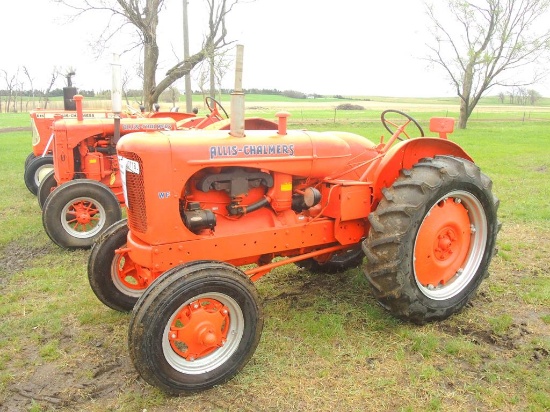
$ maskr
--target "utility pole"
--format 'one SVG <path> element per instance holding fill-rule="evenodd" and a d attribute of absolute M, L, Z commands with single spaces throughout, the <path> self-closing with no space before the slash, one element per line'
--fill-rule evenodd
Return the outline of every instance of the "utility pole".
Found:
<path fill-rule="evenodd" d="M 189 57 L 189 42 L 187 10 L 187 0 L 183 0 L 183 33 L 184 55 L 184 61 L 187 61 Z M 184 76 L 185 84 L 186 110 L 187 113 L 191 113 L 192 109 L 192 97 L 191 82 L 190 73 L 188 73 Z"/>

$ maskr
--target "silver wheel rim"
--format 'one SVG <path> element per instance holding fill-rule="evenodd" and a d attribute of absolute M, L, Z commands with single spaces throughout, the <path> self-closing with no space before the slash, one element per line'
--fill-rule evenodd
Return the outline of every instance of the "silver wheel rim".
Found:
<path fill-rule="evenodd" d="M 462 268 L 460 274 L 455 275 L 451 280 L 444 285 L 440 285 L 436 287 L 426 287 L 419 282 L 413 263 L 413 270 L 416 283 L 420 291 L 426 296 L 431 299 L 440 301 L 449 299 L 459 294 L 472 280 L 475 276 L 483 259 L 485 253 L 488 235 L 487 219 L 481 202 L 472 194 L 468 192 L 458 190 L 449 193 L 435 202 L 430 211 L 440 202 L 448 198 L 458 199 L 463 204 L 467 211 L 470 220 L 471 236 L 470 246 Z M 416 256 L 416 238 L 415 240 L 413 255 Z M 429 213 L 428 213 L 419 227 L 419 231 L 423 223 Z"/>
<path fill-rule="evenodd" d="M 50 171 L 54 170 L 52 164 L 45 164 L 41 166 L 35 171 L 34 178 L 34 180 L 37 187 L 39 187 L 41 182 L 40 178 L 41 174 L 42 176 L 46 176 Z"/>
<path fill-rule="evenodd" d="M 61 212 L 61 224 L 64 230 L 70 235 L 76 238 L 85 239 L 92 237 L 99 233 L 105 225 L 107 217 L 104 207 L 94 199 L 87 197 L 80 197 L 71 200 L 64 206 Z M 87 224 L 83 225 L 79 224 L 75 221 L 76 217 L 74 210 L 74 204 L 79 203 L 79 202 L 84 203 L 97 210 L 94 216 L 94 220 Z"/>
<path fill-rule="evenodd" d="M 125 256 L 117 255 L 116 252 L 111 264 L 111 278 L 113 283 L 117 290 L 128 296 L 135 298 L 139 298 L 143 293 L 144 289 L 136 289 L 128 287 L 120 278 L 118 275 L 119 266 L 124 265 L 123 259 L 127 259 Z M 125 245 L 120 247 L 123 248 L 127 246 Z"/>
<path fill-rule="evenodd" d="M 177 371 L 184 374 L 196 375 L 209 372 L 223 365 L 236 351 L 241 341 L 244 331 L 244 316 L 240 307 L 234 299 L 224 294 L 218 293 L 206 293 L 194 297 L 188 300 L 177 309 L 172 315 L 166 325 L 162 338 L 162 348 L 163 354 L 167 362 Z M 184 307 L 201 298 L 205 298 L 214 299 L 220 302 L 229 309 L 230 317 L 229 331 L 227 335 L 227 339 L 224 345 L 208 355 L 204 356 L 192 361 L 189 361 L 182 357 L 173 350 L 168 339 L 171 324 L 177 315 Z"/>

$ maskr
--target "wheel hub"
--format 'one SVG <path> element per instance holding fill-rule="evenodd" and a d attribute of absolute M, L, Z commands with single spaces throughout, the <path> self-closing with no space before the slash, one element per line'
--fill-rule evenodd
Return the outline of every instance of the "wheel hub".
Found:
<path fill-rule="evenodd" d="M 89 213 L 84 212 L 79 214 L 78 213 L 77 219 L 80 224 L 87 224 L 91 221 L 91 217 Z"/>
<path fill-rule="evenodd" d="M 113 262 L 113 267 L 117 276 L 113 280 L 121 287 L 133 291 L 142 291 L 148 287 L 157 276 L 153 272 L 134 263 L 132 259 L 130 258 L 126 249 L 122 248 L 115 251 L 115 259 Z"/>
<path fill-rule="evenodd" d="M 434 205 L 426 216 L 418 232 L 414 256 L 414 265 L 416 276 L 420 284 L 431 289 L 444 285 L 461 273 L 466 258 L 470 249 L 471 237 L 471 224 L 467 209 L 461 203 L 458 199 L 447 198 Z"/>
<path fill-rule="evenodd" d="M 98 212 L 90 202 L 87 206 L 84 202 L 77 202 L 73 203 L 69 210 L 69 214 L 74 215 L 74 220 L 72 220 L 75 224 L 75 228 L 79 226 L 85 226 L 98 219 L 95 216 Z"/>
<path fill-rule="evenodd" d="M 168 332 L 168 339 L 173 350 L 188 361 L 193 361 L 209 354 L 225 344 L 229 329 L 230 317 L 228 308 L 218 301 L 214 299 L 203 298 L 195 301 L 182 308 L 173 321 Z"/>
<path fill-rule="evenodd" d="M 438 260 L 442 261 L 448 258 L 453 254 L 453 250 L 456 246 L 457 236 L 455 232 L 450 228 L 444 228 L 442 232 L 437 236 L 436 245 L 434 245 L 434 255 Z"/>

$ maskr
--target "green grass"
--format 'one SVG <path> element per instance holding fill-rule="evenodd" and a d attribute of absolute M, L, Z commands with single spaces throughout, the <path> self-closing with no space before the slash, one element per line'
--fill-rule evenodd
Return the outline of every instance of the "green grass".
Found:
<path fill-rule="evenodd" d="M 30 117 L 28 113 L 24 112 L 25 113 L 0 113 L 0 129 L 4 128 L 17 127 L 31 127 Z"/>
<path fill-rule="evenodd" d="M 492 264 L 491 274 L 466 310 L 442 322 L 417 326 L 396 320 L 375 302 L 360 268 L 336 275 L 313 274 L 289 264 L 277 269 L 256 283 L 264 304 L 265 326 L 260 344 L 250 363 L 231 382 L 206 392 L 183 398 L 171 398 L 138 379 L 129 359 L 126 340 L 129 317 L 102 306 L 89 287 L 86 270 L 88 251 L 69 252 L 54 246 L 42 229 L 41 215 L 36 198 L 29 193 L 23 182 L 23 162 L 30 149 L 30 132 L 0 133 L 0 330 L 0 405 L 12 405 L 14 410 L 40 411 L 59 410 L 113 411 L 162 410 L 255 411 L 295 410 L 472 411 L 545 411 L 550 409 L 550 257 L 546 251 L 550 238 L 550 184 L 550 142 L 547 121 L 517 121 L 513 122 L 472 120 L 466 130 L 458 130 L 450 137 L 467 151 L 494 182 L 493 190 L 500 200 L 499 219 L 504 223 L 498 241 L 499 251 Z M 379 111 L 335 114 L 332 109 L 292 108 L 294 126 L 318 130 L 344 130 L 359 133 L 376 141 L 387 133 L 378 121 Z M 0 128 L 28 126 L 28 114 L 0 114 Z M 410 113 L 425 125 L 430 114 L 446 115 L 436 109 Z M 274 109 L 265 109 L 266 116 L 273 117 Z M 52 403 L 51 399 L 58 397 L 67 403 Z"/>

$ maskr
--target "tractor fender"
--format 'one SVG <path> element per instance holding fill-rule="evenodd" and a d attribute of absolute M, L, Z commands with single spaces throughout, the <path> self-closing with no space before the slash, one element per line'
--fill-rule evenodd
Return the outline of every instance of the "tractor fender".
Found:
<path fill-rule="evenodd" d="M 381 198 L 383 188 L 391 186 L 398 177 L 402 169 L 411 169 L 413 165 L 423 158 L 432 158 L 437 155 L 452 156 L 466 159 L 473 162 L 473 160 L 462 148 L 455 143 L 445 139 L 430 137 L 423 137 L 403 141 L 403 142 L 392 147 L 382 159 L 378 165 L 367 178 L 373 182 L 373 210 Z"/>

